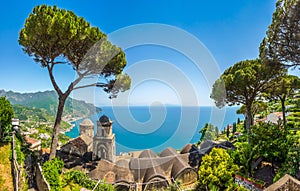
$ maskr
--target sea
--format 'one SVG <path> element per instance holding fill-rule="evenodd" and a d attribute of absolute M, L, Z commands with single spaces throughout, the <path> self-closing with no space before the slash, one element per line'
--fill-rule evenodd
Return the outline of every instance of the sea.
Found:
<path fill-rule="evenodd" d="M 224 107 L 222 110 L 215 107 L 202 107 L 164 106 L 166 107 L 154 106 L 150 107 L 146 106 L 118 106 L 116 107 L 101 107 L 102 111 L 89 117 L 94 122 L 95 126 L 94 130 L 96 135 L 97 129 L 96 121 L 103 115 L 105 115 L 109 117 L 113 123 L 112 130 L 115 135 L 116 149 L 117 154 L 140 150 L 151 149 L 157 153 L 168 147 L 172 147 L 175 149 L 179 150 L 189 143 L 197 143 L 201 136 L 200 130 L 204 127 L 206 123 L 210 123 L 218 127 L 221 132 L 228 125 L 238 121 L 239 117 L 242 121 L 245 116 L 236 113 L 239 107 Z M 71 138 L 75 138 L 79 136 L 79 125 L 85 119 L 81 119 L 70 123 L 75 125 L 66 135 Z"/>

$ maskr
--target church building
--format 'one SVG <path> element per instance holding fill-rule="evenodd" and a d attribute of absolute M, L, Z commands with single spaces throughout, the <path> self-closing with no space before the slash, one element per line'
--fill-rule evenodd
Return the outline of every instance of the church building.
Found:
<path fill-rule="evenodd" d="M 95 136 L 94 135 L 93 146 L 93 158 L 96 159 L 103 159 L 107 160 L 111 162 L 115 162 L 116 151 L 115 144 L 115 136 L 112 132 L 112 121 L 106 116 L 104 115 L 100 117 L 99 121 L 97 121 L 97 132 Z"/>

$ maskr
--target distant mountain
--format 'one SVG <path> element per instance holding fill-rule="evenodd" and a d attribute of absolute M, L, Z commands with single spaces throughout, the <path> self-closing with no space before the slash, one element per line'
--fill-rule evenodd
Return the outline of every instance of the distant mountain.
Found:
<path fill-rule="evenodd" d="M 22 121 L 28 120 L 29 119 L 35 121 L 43 122 L 54 121 L 54 116 L 49 114 L 45 109 L 41 108 L 28 108 L 25 106 L 17 104 L 15 104 L 11 106 L 13 106 L 14 114 L 15 115 L 14 117 L 19 119 Z"/>
<path fill-rule="evenodd" d="M 30 93 L 19 93 L 11 91 L 0 90 L 0 97 L 2 96 L 6 96 L 6 98 L 10 101 L 12 105 L 21 105 L 26 107 L 27 108 L 36 109 L 40 109 L 44 110 L 49 114 L 55 116 L 58 104 L 58 96 L 56 92 L 54 91 L 50 91 Z M 97 108 L 92 104 L 77 100 L 76 99 L 68 98 L 65 104 L 64 112 L 63 116 L 66 117 L 70 118 L 75 117 L 82 117 L 87 116 L 93 114 L 97 111 L 102 110 L 98 108 Z"/>

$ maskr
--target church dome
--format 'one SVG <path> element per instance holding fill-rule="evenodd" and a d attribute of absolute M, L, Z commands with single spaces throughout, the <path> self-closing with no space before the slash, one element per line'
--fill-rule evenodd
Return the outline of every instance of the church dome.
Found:
<path fill-rule="evenodd" d="M 87 118 L 83 120 L 80 124 L 80 126 L 94 126 L 94 123 L 89 119 Z"/>
<path fill-rule="evenodd" d="M 109 123 L 110 121 L 110 120 L 106 115 L 102 115 L 99 119 L 100 123 Z"/>

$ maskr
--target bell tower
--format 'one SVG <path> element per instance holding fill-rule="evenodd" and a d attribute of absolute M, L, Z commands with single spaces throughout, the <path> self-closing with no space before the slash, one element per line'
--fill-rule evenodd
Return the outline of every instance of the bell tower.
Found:
<path fill-rule="evenodd" d="M 115 136 L 112 132 L 112 122 L 107 116 L 103 115 L 104 116 L 101 116 L 97 122 L 97 132 L 94 138 L 93 151 L 94 159 L 103 159 L 107 160 L 111 162 L 115 162 L 116 149 L 115 148 Z"/>

